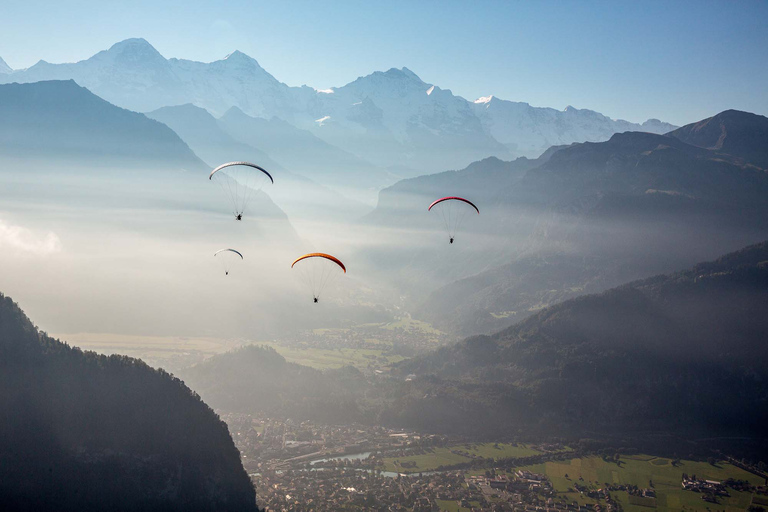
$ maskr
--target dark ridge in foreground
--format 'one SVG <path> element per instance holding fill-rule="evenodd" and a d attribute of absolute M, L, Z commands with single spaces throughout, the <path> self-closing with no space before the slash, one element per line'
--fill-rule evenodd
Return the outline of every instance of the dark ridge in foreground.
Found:
<path fill-rule="evenodd" d="M 175 511 L 256 511 L 255 492 L 225 425 L 207 405 L 178 379 L 162 370 L 154 370 L 141 361 L 123 356 L 105 356 L 83 351 L 54 339 L 39 331 L 11 299 L 0 294 L 0 506 L 3 510 L 114 511 L 154 510 Z"/>

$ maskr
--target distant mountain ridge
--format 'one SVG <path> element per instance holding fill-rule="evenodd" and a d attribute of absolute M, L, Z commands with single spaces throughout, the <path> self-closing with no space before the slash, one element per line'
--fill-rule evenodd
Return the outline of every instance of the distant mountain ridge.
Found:
<path fill-rule="evenodd" d="M 61 81 L 46 81 L 27 84 L 0 84 L 0 116 L 3 120 L 0 130 L 0 156 L 37 160 L 46 159 L 65 161 L 72 159 L 86 159 L 103 166 L 141 167 L 150 162 L 171 168 L 198 171 L 207 167 L 170 128 L 140 114 L 117 107 L 100 98 L 71 80 Z"/>
<path fill-rule="evenodd" d="M 426 206 L 436 198 L 460 192 L 478 204 L 481 212 L 459 235 L 457 248 L 441 248 L 415 242 L 388 252 L 382 249 L 379 266 L 388 278 L 403 284 L 420 304 L 412 312 L 445 331 L 466 335 L 494 331 L 532 314 L 543 307 L 585 293 L 595 293 L 624 282 L 686 266 L 768 237 L 768 174 L 750 159 L 761 143 L 742 145 L 746 150 L 733 154 L 688 144 L 674 137 L 641 132 L 613 134 L 608 141 L 579 143 L 552 149 L 537 160 L 522 159 L 506 162 L 493 158 L 477 162 L 461 171 L 434 174 L 402 181 L 380 192 L 379 206 L 365 220 L 375 225 L 404 230 L 438 228 L 426 212 Z M 748 123 L 740 129 L 738 119 L 728 122 L 732 148 L 741 148 L 739 140 L 754 140 Z M 755 120 L 748 114 L 742 117 L 751 123 Z M 424 290 L 435 290 L 426 298 Z"/>
<path fill-rule="evenodd" d="M 294 157 L 288 159 L 288 163 L 307 162 L 307 167 L 302 167 L 313 179 L 297 174 L 295 166 L 289 171 L 260 149 L 266 147 L 272 151 L 280 142 L 284 127 L 289 133 L 301 131 L 283 121 L 252 118 L 241 112 L 237 114 L 233 113 L 227 119 L 242 117 L 242 122 L 227 123 L 224 118 L 217 119 L 204 109 L 190 104 L 164 108 L 145 114 L 150 118 L 162 122 L 174 130 L 208 165 L 209 169 L 228 161 L 244 161 L 257 162 L 271 172 L 278 185 L 264 190 L 267 194 L 292 216 L 347 218 L 358 216 L 369 210 L 367 206 L 349 199 L 317 182 L 328 183 L 329 174 L 339 170 L 330 181 L 337 184 L 342 183 L 345 169 L 331 169 L 332 165 L 344 159 L 345 155 L 318 165 L 318 170 L 309 164 L 310 156 L 294 143 L 304 141 L 310 148 L 313 142 L 321 146 L 319 153 L 333 154 L 342 152 L 307 133 L 295 138 L 288 137 L 283 146 L 272 153 L 282 157 L 293 151 Z M 248 130 L 251 123 L 262 125 L 253 130 Z M 315 201 L 307 202 L 306 197 L 313 197 Z"/>
<path fill-rule="evenodd" d="M 180 381 L 162 370 L 154 370 L 141 361 L 122 356 L 105 356 L 83 351 L 52 338 L 37 329 L 11 299 L 0 294 L 0 473 L 0 492 L 3 510 L 123 511 L 148 510 L 198 511 L 203 510 L 257 511 L 254 488 L 240 461 L 240 457 L 225 425 L 203 401 Z"/>
<path fill-rule="evenodd" d="M 666 134 L 692 145 L 741 157 L 746 161 L 768 170 L 768 117 L 735 110 L 727 110 L 697 123 L 693 123 L 672 131 Z"/>
<path fill-rule="evenodd" d="M 511 154 L 532 157 L 538 156 L 551 146 L 566 145 L 575 142 L 597 142 L 607 140 L 615 133 L 630 131 L 642 131 L 654 133 L 665 133 L 674 129 L 674 125 L 651 119 L 641 124 L 632 123 L 622 120 L 614 120 L 597 112 L 585 109 L 579 109 L 569 106 L 562 111 L 551 108 L 532 107 L 527 103 L 509 101 L 490 96 L 474 100 L 474 110 L 491 135 L 509 148 Z"/>
<path fill-rule="evenodd" d="M 144 39 L 127 39 L 83 61 L 64 64 L 52 64 L 42 61 L 27 69 L 0 74 L 0 82 L 30 82 L 55 79 L 72 79 L 110 102 L 140 112 L 153 111 L 163 107 L 191 103 L 219 116 L 234 106 L 249 115 L 270 119 L 277 117 L 363 159 L 410 176 L 466 165 L 472 161 L 491 156 L 506 158 L 517 156 L 536 157 L 551 145 L 604 140 L 617 131 L 646 130 L 662 133 L 672 130 L 673 126 L 652 119 L 641 125 L 610 119 L 595 112 L 569 108 L 562 112 L 494 99 L 473 103 L 422 80 L 407 68 L 378 71 L 343 86 L 321 91 L 306 86 L 290 87 L 274 78 L 253 59 L 237 50 L 219 62 L 203 63 L 180 59 L 166 59 Z"/>

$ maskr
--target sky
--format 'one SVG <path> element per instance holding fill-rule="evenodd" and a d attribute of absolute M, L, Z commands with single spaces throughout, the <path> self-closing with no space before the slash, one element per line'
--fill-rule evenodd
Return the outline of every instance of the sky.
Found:
<path fill-rule="evenodd" d="M 29 0 L 4 3 L 0 36 L 0 56 L 14 69 L 27 67 L 42 59 L 53 63 L 81 61 L 123 39 L 142 36 L 165 56 L 211 62 L 237 49 L 257 59 L 266 70 L 288 85 L 306 84 L 321 89 L 343 85 L 360 76 L 394 67 L 408 67 L 423 79 L 471 100 L 487 95 L 561 109 L 569 105 L 636 122 L 655 117 L 680 125 L 732 108 L 768 115 L 768 0 L 717 1 L 485 1 L 399 1 L 373 2 L 334 0 L 328 2 L 229 0 L 135 0 L 131 2 L 102 0 Z"/>

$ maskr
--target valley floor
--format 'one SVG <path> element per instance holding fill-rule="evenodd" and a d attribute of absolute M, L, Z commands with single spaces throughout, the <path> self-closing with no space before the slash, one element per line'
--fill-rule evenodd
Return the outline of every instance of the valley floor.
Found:
<path fill-rule="evenodd" d="M 243 462 L 257 487 L 260 507 L 273 510 L 507 511 L 552 512 L 638 512 L 686 510 L 705 510 L 745 511 L 768 506 L 768 481 L 761 471 L 734 461 L 673 459 L 646 454 L 598 453 L 557 443 L 473 442 L 458 438 L 360 425 L 335 426 L 229 414 L 223 416 L 241 452 Z"/>

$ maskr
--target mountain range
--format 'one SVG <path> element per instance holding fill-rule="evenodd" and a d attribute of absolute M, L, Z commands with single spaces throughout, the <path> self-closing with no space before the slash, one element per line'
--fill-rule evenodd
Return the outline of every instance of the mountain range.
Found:
<path fill-rule="evenodd" d="M 490 158 L 462 170 L 405 180 L 381 192 L 378 208 L 365 219 L 372 225 L 398 229 L 429 226 L 426 206 L 436 198 L 460 192 L 482 206 L 480 215 L 458 235 L 457 245 L 439 251 L 414 244 L 384 253 L 380 258 L 389 278 L 407 287 L 420 306 L 414 312 L 443 330 L 465 334 L 491 332 L 531 314 L 545 306 L 580 294 L 597 292 L 633 279 L 673 270 L 768 237 L 768 174 L 757 164 L 766 140 L 760 133 L 768 124 L 768 118 L 729 110 L 707 121 L 725 127 L 733 154 L 685 143 L 677 136 L 692 129 L 687 126 L 665 136 L 639 132 L 616 133 L 608 141 L 555 147 L 537 160 L 519 159 L 508 163 Z M 433 289 L 438 287 L 424 300 L 424 291 Z"/>
<path fill-rule="evenodd" d="M 278 118 L 358 158 L 403 176 L 411 176 L 463 166 L 485 157 L 537 156 L 552 145 L 604 140 L 617 131 L 644 130 L 660 133 L 670 131 L 674 126 L 655 120 L 640 124 L 614 120 L 593 111 L 568 108 L 563 112 L 488 97 L 472 102 L 455 95 L 449 90 L 424 82 L 407 68 L 378 71 L 340 87 L 320 91 L 307 86 L 291 87 L 278 81 L 249 56 L 237 51 L 218 61 L 206 63 L 164 57 L 144 39 L 128 39 L 77 63 L 53 64 L 43 61 L 23 70 L 7 70 L 0 74 L 0 82 L 29 82 L 72 79 L 101 97 L 119 106 L 140 112 L 153 111 L 163 107 L 191 104 L 204 108 L 215 116 L 221 116 L 234 106 L 251 116 L 272 120 Z M 372 164 L 350 161 L 367 167 Z M 256 146 L 276 158 L 266 148 Z"/>

